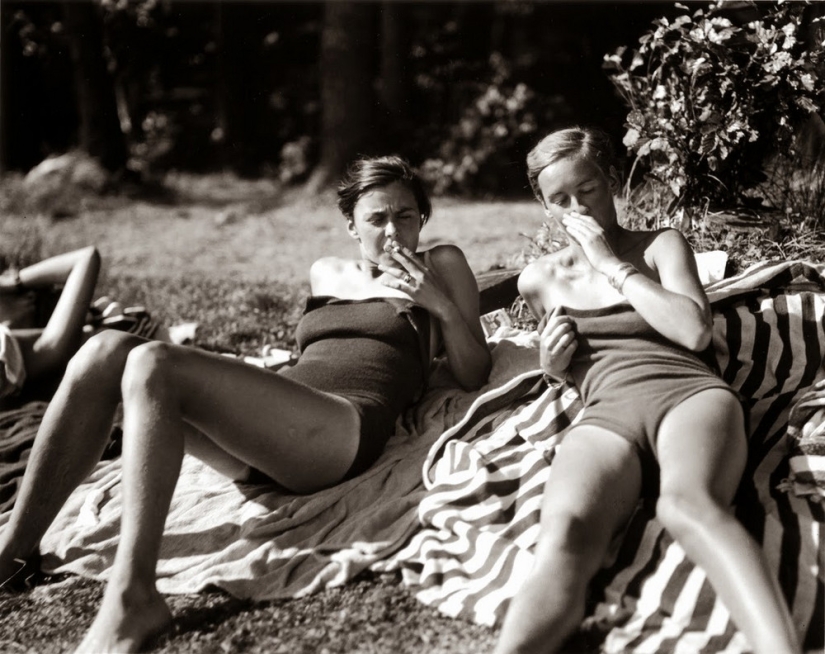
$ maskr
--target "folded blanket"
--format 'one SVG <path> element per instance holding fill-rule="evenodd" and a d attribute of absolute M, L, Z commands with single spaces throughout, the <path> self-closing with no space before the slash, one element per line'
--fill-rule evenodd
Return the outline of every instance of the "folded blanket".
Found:
<path fill-rule="evenodd" d="M 420 529 L 403 549 L 379 565 L 382 570 L 400 569 L 420 600 L 446 613 L 490 625 L 501 622 L 511 598 L 531 568 L 539 527 L 540 502 L 554 449 L 582 408 L 576 389 L 566 385 L 539 386 L 539 373 L 526 371 L 507 386 L 478 398 L 466 417 L 438 440 L 428 457 L 423 474 L 429 491 L 419 506 Z M 821 376 L 825 339 L 825 267 L 796 262 L 758 266 L 734 278 L 711 285 L 708 290 L 714 309 L 714 343 L 723 377 L 746 397 L 750 416 L 750 460 L 738 507 L 738 516 L 759 541 L 785 592 L 805 648 L 822 648 L 825 586 L 821 536 L 825 530 L 825 507 L 809 494 L 782 491 L 789 472 L 789 452 L 804 459 L 809 467 L 822 470 L 822 460 L 793 446 L 786 432 L 790 410 Z M 630 525 L 615 564 L 597 576 L 589 627 L 601 632 L 603 652 L 737 652 L 750 651 L 701 571 L 692 565 L 646 507 L 641 507 Z M 490 415 L 487 406 L 509 391 L 523 391 L 523 402 L 514 401 Z M 514 335 L 501 331 L 500 336 L 510 340 Z"/>

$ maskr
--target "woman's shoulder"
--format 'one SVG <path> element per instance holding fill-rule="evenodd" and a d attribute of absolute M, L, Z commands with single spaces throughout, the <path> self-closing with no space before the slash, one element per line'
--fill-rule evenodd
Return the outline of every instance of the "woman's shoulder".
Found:
<path fill-rule="evenodd" d="M 429 259 L 440 267 L 444 266 L 467 265 L 466 257 L 461 248 L 453 244 L 438 244 L 427 250 L 418 252 L 422 258 Z"/>
<path fill-rule="evenodd" d="M 645 234 L 644 239 L 646 246 L 667 247 L 681 246 L 687 243 L 686 238 L 680 230 L 674 227 L 666 227 L 641 233 Z"/>
<path fill-rule="evenodd" d="M 325 294 L 336 295 L 336 289 L 340 289 L 344 280 L 351 279 L 356 275 L 360 273 L 359 260 L 333 256 L 327 256 L 316 260 L 310 267 L 310 285 L 314 294 Z"/>
<path fill-rule="evenodd" d="M 520 274 L 518 280 L 518 291 L 523 295 L 545 286 L 548 282 L 557 278 L 562 270 L 571 267 L 571 258 L 567 248 L 543 255 L 526 265 Z"/>
<path fill-rule="evenodd" d="M 327 256 L 318 259 L 311 264 L 310 272 L 310 276 L 314 277 L 318 275 L 337 275 L 358 269 L 359 263 L 357 260 L 334 256 Z"/>

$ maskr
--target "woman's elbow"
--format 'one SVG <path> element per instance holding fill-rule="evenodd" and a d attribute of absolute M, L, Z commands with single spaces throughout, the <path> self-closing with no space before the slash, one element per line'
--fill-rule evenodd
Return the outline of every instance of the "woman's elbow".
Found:
<path fill-rule="evenodd" d="M 710 345 L 712 338 L 712 326 L 703 321 L 702 323 L 685 335 L 682 344 L 688 349 L 694 352 L 699 352 L 703 351 Z"/>
<path fill-rule="evenodd" d="M 83 260 L 88 261 L 89 265 L 93 266 L 98 269 L 100 268 L 102 262 L 100 253 L 96 246 L 90 245 L 81 249 L 80 253 Z"/>

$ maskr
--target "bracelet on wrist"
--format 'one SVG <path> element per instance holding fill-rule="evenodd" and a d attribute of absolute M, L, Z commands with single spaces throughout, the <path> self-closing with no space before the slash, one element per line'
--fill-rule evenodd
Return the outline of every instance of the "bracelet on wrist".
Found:
<path fill-rule="evenodd" d="M 609 283 L 620 293 L 622 293 L 622 289 L 625 282 L 628 277 L 639 272 L 635 266 L 627 262 L 623 262 L 617 266 L 614 270 L 608 277 Z"/>
<path fill-rule="evenodd" d="M 567 382 L 569 378 L 569 372 L 565 372 L 564 376 L 560 379 L 553 376 L 546 372 L 542 376 L 545 383 L 549 386 L 556 384 L 561 384 Z"/>

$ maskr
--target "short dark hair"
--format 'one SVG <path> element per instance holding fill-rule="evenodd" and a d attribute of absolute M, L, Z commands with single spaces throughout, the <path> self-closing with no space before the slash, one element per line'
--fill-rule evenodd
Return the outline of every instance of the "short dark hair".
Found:
<path fill-rule="evenodd" d="M 422 226 L 429 219 L 432 209 L 431 202 L 420 176 L 406 160 L 398 156 L 367 157 L 361 158 L 351 164 L 338 186 L 338 206 L 345 217 L 352 220 L 355 206 L 360 198 L 371 189 L 390 185 L 395 182 L 401 182 L 413 193 L 420 213 Z"/>
<path fill-rule="evenodd" d="M 578 126 L 555 131 L 543 138 L 527 155 L 527 169 L 528 179 L 535 196 L 542 201 L 538 180 L 540 173 L 548 166 L 562 159 L 573 157 L 581 157 L 591 160 L 599 167 L 606 177 L 610 178 L 612 172 L 618 170 L 617 161 L 610 138 L 605 132 L 592 128 Z"/>

